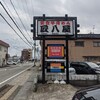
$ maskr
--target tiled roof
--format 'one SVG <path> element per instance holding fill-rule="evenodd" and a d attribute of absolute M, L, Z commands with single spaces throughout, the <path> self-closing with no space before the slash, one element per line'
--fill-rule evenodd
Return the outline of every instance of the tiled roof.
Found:
<path fill-rule="evenodd" d="M 77 38 L 82 39 L 100 39 L 100 34 L 79 34 L 78 33 Z"/>
<path fill-rule="evenodd" d="M 0 45 L 7 47 L 9 47 L 9 44 L 1 40 L 0 41 Z"/>

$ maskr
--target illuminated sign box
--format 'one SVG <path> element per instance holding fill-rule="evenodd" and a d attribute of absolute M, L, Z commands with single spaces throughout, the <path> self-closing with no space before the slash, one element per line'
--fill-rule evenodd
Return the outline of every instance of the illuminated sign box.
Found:
<path fill-rule="evenodd" d="M 50 36 L 48 35 L 74 35 L 75 34 L 74 29 L 75 31 L 75 23 L 72 19 L 72 21 L 56 21 L 52 20 L 42 21 L 44 20 L 40 21 L 38 19 L 37 23 L 38 29 L 37 30 L 38 36 L 41 35 L 39 36 L 44 35 Z"/>
<path fill-rule="evenodd" d="M 59 58 L 58 59 L 64 58 L 64 45 L 62 44 L 48 44 L 47 47 L 47 58 L 55 59 Z"/>
<path fill-rule="evenodd" d="M 47 62 L 47 72 L 50 73 L 48 72 L 53 73 L 64 73 L 65 71 L 65 69 L 64 62 Z"/>

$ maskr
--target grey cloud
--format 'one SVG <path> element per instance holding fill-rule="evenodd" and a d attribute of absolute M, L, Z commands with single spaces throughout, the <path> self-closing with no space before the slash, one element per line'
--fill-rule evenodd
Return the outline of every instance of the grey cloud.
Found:
<path fill-rule="evenodd" d="M 38 16 L 36 15 L 43 16 L 41 15 L 46 14 L 46 16 L 65 16 L 63 15 L 68 14 L 68 16 L 76 16 L 81 27 L 80 26 L 81 33 L 87 32 L 85 33 L 87 33 L 92 30 L 94 24 L 95 26 L 95 33 L 100 33 L 100 15 L 99 11 L 100 9 L 100 1 L 98 0 L 12 0 L 17 11 L 28 32 L 29 33 L 31 34 L 30 36 L 32 37 L 32 33 L 30 32 L 31 26 L 30 28 L 30 24 L 32 24 L 33 20 L 33 16 Z M 1 30 L 0 32 L 0 35 L 1 39 L 7 39 L 4 37 L 9 37 L 9 39 L 13 32 L 14 33 L 13 36 L 15 40 L 13 41 L 16 41 L 16 45 L 18 45 L 20 43 L 24 44 L 21 39 L 21 42 L 17 35 L 16 36 L 14 32 L 2 19 L 1 17 L 0 20 L 0 27 L 5 30 Z M 10 0 L 3 0 L 6 1 L 7 6 L 9 7 L 13 15 L 19 24 L 25 35 L 26 36 L 27 36 L 29 40 L 29 38 L 20 22 L 18 17 L 15 12 L 10 2 Z M 11 21 L 7 15 L 1 7 L 0 6 L 0 11 L 16 30 L 19 34 L 21 34 L 20 33 L 13 23 Z M 9 42 L 13 44 L 14 42 L 7 40 Z M 19 39 L 18 41 L 15 39 Z M 5 29 L 6 26 L 6 31 Z M 2 33 L 4 34 L 1 34 Z M 7 35 L 4 35 L 5 34 Z"/>

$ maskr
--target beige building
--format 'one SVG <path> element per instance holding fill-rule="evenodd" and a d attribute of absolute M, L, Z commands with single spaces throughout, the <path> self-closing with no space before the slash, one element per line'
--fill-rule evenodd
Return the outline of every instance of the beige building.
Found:
<path fill-rule="evenodd" d="M 96 62 L 100 62 L 100 34 L 78 34 L 78 36 L 77 40 L 69 40 L 68 44 L 69 46 L 68 45 L 69 51 L 68 49 L 69 53 L 69 61 L 89 61 Z M 46 45 L 44 46 L 47 46 L 47 44 L 64 44 L 64 47 L 65 45 L 66 47 L 65 42 L 64 40 L 46 40 Z"/>
<path fill-rule="evenodd" d="M 69 57 L 70 61 L 86 61 L 99 62 L 100 60 L 100 35 L 98 34 L 79 34 L 78 37 L 78 39 L 76 40 L 69 41 Z"/>
<path fill-rule="evenodd" d="M 2 66 L 6 65 L 7 61 L 8 50 L 9 44 L 5 43 L 4 41 L 0 40 L 0 66 Z"/>

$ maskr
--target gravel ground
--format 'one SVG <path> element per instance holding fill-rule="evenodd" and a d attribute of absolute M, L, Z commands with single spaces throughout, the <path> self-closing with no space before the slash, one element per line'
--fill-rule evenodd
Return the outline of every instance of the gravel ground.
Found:
<path fill-rule="evenodd" d="M 71 85 L 67 85 L 57 84 L 38 84 L 38 87 L 37 92 L 32 93 L 32 95 L 31 95 L 29 100 L 72 100 L 72 98 L 74 94 L 77 90 L 77 88 Z"/>
<path fill-rule="evenodd" d="M 75 93 L 79 88 L 73 86 L 69 84 L 38 84 L 37 88 L 37 92 L 35 92 L 31 91 L 33 90 L 29 91 L 28 95 L 29 93 L 27 100 L 72 100 L 72 98 Z"/>

